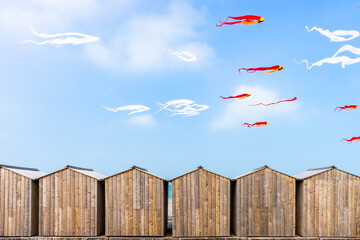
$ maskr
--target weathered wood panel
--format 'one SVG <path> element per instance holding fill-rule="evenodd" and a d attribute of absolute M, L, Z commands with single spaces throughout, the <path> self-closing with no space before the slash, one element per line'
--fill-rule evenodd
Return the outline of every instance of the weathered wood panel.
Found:
<path fill-rule="evenodd" d="M 316 236 L 323 237 L 327 236 L 336 237 L 360 237 L 360 208 L 360 198 L 359 194 L 360 178 L 337 169 L 332 169 L 327 171 L 303 180 L 297 182 L 297 211 L 296 220 L 297 222 L 296 233 L 302 236 Z"/>
<path fill-rule="evenodd" d="M 173 224 L 172 235 L 175 237 L 189 236 L 189 237 L 212 236 L 230 236 L 230 180 L 226 178 L 202 169 L 199 169 L 172 180 L 173 216 Z"/>
<path fill-rule="evenodd" d="M 0 168 L 0 236 L 30 236 L 37 235 L 38 231 L 38 199 L 37 195 L 38 189 L 38 182 L 13 172 L 4 168 Z"/>
<path fill-rule="evenodd" d="M 167 221 L 167 203 L 168 197 L 167 193 L 168 183 L 161 179 L 145 172 L 136 169 L 132 169 L 105 179 L 105 213 L 106 217 L 105 232 L 106 236 L 164 236 L 166 231 Z"/>
<path fill-rule="evenodd" d="M 62 170 L 39 179 L 39 215 L 40 219 L 39 226 L 39 236 L 97 236 L 103 233 L 104 225 L 103 186 L 98 180 L 68 168 Z"/>
<path fill-rule="evenodd" d="M 295 179 L 286 175 L 268 168 L 263 169 L 239 178 L 233 182 L 232 223 L 232 229 L 237 236 L 295 236 Z"/>

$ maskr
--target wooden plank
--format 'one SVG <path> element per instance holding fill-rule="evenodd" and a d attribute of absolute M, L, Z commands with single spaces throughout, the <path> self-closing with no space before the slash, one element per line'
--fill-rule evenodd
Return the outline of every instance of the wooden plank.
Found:
<path fill-rule="evenodd" d="M 183 215 L 182 225 L 183 233 L 182 231 L 182 236 L 189 236 L 188 233 L 187 229 L 188 225 L 187 224 L 188 220 L 187 211 L 187 197 L 188 199 L 187 192 L 187 175 L 184 176 L 180 178 L 181 181 L 183 198 L 182 198 L 180 206 L 181 210 L 181 214 Z"/>
<path fill-rule="evenodd" d="M 219 236 L 223 236 L 224 234 L 224 226 L 223 228 L 224 222 L 224 193 L 223 180 L 220 176 L 219 186 L 220 196 L 219 200 L 220 214 L 219 225 L 220 229 L 219 230 Z"/>
<path fill-rule="evenodd" d="M 211 202 L 210 206 L 211 212 L 211 233 L 210 231 L 211 236 L 216 236 L 216 175 L 214 174 L 212 174 L 211 179 Z"/>
<path fill-rule="evenodd" d="M 157 184 L 157 188 L 158 192 L 157 197 L 158 195 L 157 202 L 157 236 L 161 236 L 163 232 L 163 226 L 162 216 L 163 218 L 162 210 L 161 210 L 163 206 L 163 191 L 162 193 L 163 189 L 162 184 L 160 184 L 160 180 L 158 178 L 156 182 Z"/>
<path fill-rule="evenodd" d="M 216 193 L 215 200 L 216 203 L 215 208 L 215 236 L 220 236 L 220 176 L 216 175 L 215 180 L 215 195 Z"/>
<path fill-rule="evenodd" d="M 145 213 L 144 220 L 144 236 L 149 236 L 149 178 L 153 178 L 154 177 L 147 175 L 149 174 L 145 174 L 144 177 L 144 215 Z"/>
<path fill-rule="evenodd" d="M 158 236 L 158 196 L 158 188 L 156 180 L 154 180 L 153 183 L 153 190 L 154 194 L 153 199 L 153 217 L 152 215 L 153 227 L 154 235 Z"/>
<path fill-rule="evenodd" d="M 57 236 L 62 234 L 63 230 L 63 220 L 62 222 L 63 216 L 63 183 L 62 172 L 58 172 L 58 220 L 57 218 L 58 224 L 58 231 L 54 234 L 57 235 Z"/>
<path fill-rule="evenodd" d="M 111 206 L 111 223 L 112 231 L 115 232 L 116 232 L 117 226 L 118 225 L 117 220 L 117 214 L 118 210 L 117 201 L 118 192 L 117 183 L 117 178 L 116 176 L 111 178 L 111 186 L 110 186 L 112 194 L 111 193 L 111 198 L 110 202 Z"/>
<path fill-rule="evenodd" d="M 178 232 L 177 231 L 177 227 L 178 227 L 177 223 L 178 219 L 177 221 L 178 216 L 176 215 L 177 203 L 177 194 L 178 194 L 176 190 L 176 184 L 175 186 L 176 180 L 175 180 L 171 182 L 172 186 L 172 236 L 177 236 Z M 151 188 L 150 191 L 151 193 Z M 149 184 L 150 186 L 150 183 Z"/>
<path fill-rule="evenodd" d="M 5 212 L 4 203 L 5 196 L 4 191 L 4 187 L 5 179 L 4 172 L 4 168 L 0 168 L 0 236 L 4 236 L 4 210 Z"/>
<path fill-rule="evenodd" d="M 191 218 L 191 227 L 190 236 L 196 236 L 196 206 L 195 191 L 196 193 L 195 184 L 195 174 L 191 173 L 193 174 L 188 174 L 190 179 L 190 184 L 188 190 L 190 193 L 190 200 L 191 204 L 190 208 Z"/>
<path fill-rule="evenodd" d="M 195 219 L 195 223 L 196 228 L 195 232 L 195 236 L 201 236 L 200 227 L 201 229 L 200 222 L 200 178 L 199 171 L 197 171 L 192 174 L 194 174 L 195 182 Z"/>
<path fill-rule="evenodd" d="M 360 179 L 358 178 L 356 178 L 355 191 L 355 223 L 355 227 L 354 232 L 355 230 L 356 237 L 360 236 L 360 202 L 360 189 L 359 191 L 360 185 Z"/>

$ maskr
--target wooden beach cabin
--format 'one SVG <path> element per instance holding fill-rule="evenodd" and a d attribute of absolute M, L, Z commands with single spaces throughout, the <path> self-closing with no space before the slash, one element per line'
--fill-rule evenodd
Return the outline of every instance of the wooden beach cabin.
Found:
<path fill-rule="evenodd" d="M 30 237 L 38 234 L 38 182 L 36 179 L 46 174 L 41 172 L 37 169 L 20 167 L 5 165 L 0 165 L 0 236 L 19 236 Z"/>
<path fill-rule="evenodd" d="M 195 170 L 175 178 L 171 180 L 172 186 L 172 206 L 173 218 L 172 233 L 173 237 L 177 237 L 224 236 L 230 236 L 230 179 L 204 169 L 201 166 Z"/>
<path fill-rule="evenodd" d="M 265 165 L 265 166 L 255 169 L 250 172 L 237 177 L 233 178 L 231 187 L 232 195 L 232 231 L 238 236 L 295 236 L 295 198 L 296 182 L 295 178 L 274 170 Z"/>
<path fill-rule="evenodd" d="M 150 173 L 145 169 L 134 166 L 130 169 L 116 174 L 105 179 L 105 226 L 105 236 L 164 236 L 167 228 L 167 213 L 168 191 L 168 181 L 162 178 Z"/>
<path fill-rule="evenodd" d="M 67 165 L 65 168 L 39 178 L 39 236 L 97 236 L 104 233 L 104 182 L 100 180 L 106 176 L 95 172 L 91 169 L 81 168 Z"/>
<path fill-rule="evenodd" d="M 298 179 L 297 186 L 297 212 L 296 223 L 297 221 L 296 233 L 302 236 L 331 237 L 360 237 L 360 177 L 338 169 L 334 166 L 310 169 L 294 176 Z"/>

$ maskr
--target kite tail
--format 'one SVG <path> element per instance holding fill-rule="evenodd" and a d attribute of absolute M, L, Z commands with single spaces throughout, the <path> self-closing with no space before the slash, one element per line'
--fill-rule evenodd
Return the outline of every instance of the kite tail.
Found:
<path fill-rule="evenodd" d="M 305 27 L 307 30 L 307 32 L 310 32 L 314 30 L 315 29 L 317 28 L 315 27 L 314 27 L 309 30 L 308 26 L 305 26 Z"/>
<path fill-rule="evenodd" d="M 309 67 L 309 64 L 307 60 L 305 59 L 300 62 L 295 61 L 297 60 L 294 61 L 298 64 L 300 64 L 304 62 L 306 63 L 306 67 L 309 71 L 310 70 L 312 66 Z"/>
<path fill-rule="evenodd" d="M 278 71 L 276 70 L 272 70 L 270 71 L 266 71 L 260 74 L 263 75 L 266 73 L 272 73 Z"/>
<path fill-rule="evenodd" d="M 251 126 L 252 125 L 248 123 L 244 123 L 242 124 L 250 128 Z"/>
<path fill-rule="evenodd" d="M 334 110 L 335 113 L 336 111 L 339 107 L 336 107 Z"/>
<path fill-rule="evenodd" d="M 216 24 L 217 27 L 221 27 L 223 24 L 224 26 L 224 24 L 227 20 L 224 22 L 222 22 L 220 21 L 221 24 L 220 25 Z"/>
<path fill-rule="evenodd" d="M 165 109 L 165 108 L 164 104 L 159 103 L 155 103 L 161 108 L 156 112 L 158 112 Z"/>
<path fill-rule="evenodd" d="M 240 76 L 241 74 L 241 70 L 246 70 L 247 72 L 247 69 L 245 68 L 241 68 L 239 69 L 238 69 Z"/>
<path fill-rule="evenodd" d="M 224 99 L 228 99 L 226 97 L 220 96 L 220 98 Z"/>

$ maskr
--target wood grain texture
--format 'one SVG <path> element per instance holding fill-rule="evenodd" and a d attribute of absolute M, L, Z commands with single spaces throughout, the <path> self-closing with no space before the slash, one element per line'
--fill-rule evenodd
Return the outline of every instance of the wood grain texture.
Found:
<path fill-rule="evenodd" d="M 106 236 L 164 236 L 166 231 L 167 221 L 167 203 L 168 197 L 167 193 L 168 183 L 162 179 L 150 174 L 135 169 L 130 170 L 105 179 L 105 214 L 106 218 L 105 233 Z"/>
<path fill-rule="evenodd" d="M 23 176 L 4 168 L 0 168 L 0 236 L 22 236 L 26 237 L 33 236 L 38 234 L 38 207 L 39 203 L 38 198 L 38 182 Z"/>
<path fill-rule="evenodd" d="M 232 229 L 235 234 L 242 237 L 247 236 L 295 236 L 295 179 L 286 175 L 268 168 L 263 169 L 237 179 L 233 183 L 233 190 L 232 225 Z"/>
<path fill-rule="evenodd" d="M 172 180 L 173 214 L 173 229 L 172 233 L 173 237 L 185 237 L 220 236 L 230 236 L 230 180 L 226 178 L 202 169 L 199 169 Z"/>
<path fill-rule="evenodd" d="M 359 191 L 360 183 L 360 178 L 353 175 L 337 169 L 330 170 L 297 182 L 297 186 L 296 233 L 302 236 L 331 237 L 360 237 L 360 211 L 358 210 L 360 205 Z"/>
<path fill-rule="evenodd" d="M 104 233 L 104 195 L 104 187 L 102 183 L 95 179 L 71 169 L 64 169 L 39 179 L 39 195 L 40 201 L 38 213 L 40 218 L 39 225 L 39 236 L 97 236 Z"/>

